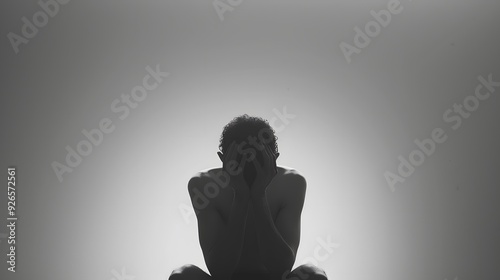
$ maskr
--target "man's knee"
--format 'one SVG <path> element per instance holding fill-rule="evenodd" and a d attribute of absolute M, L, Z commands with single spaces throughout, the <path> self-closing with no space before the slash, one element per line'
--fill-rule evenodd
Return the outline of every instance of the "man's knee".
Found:
<path fill-rule="evenodd" d="M 287 277 L 287 279 L 292 280 L 326 280 L 328 279 L 324 270 L 318 267 L 311 264 L 305 264 L 298 267 L 290 273 L 290 276 L 293 276 L 294 278 Z"/>
<path fill-rule="evenodd" d="M 174 269 L 168 279 L 169 280 L 203 280 L 207 279 L 208 275 L 202 270 L 196 266 L 191 264 L 188 264 L 175 269 Z"/>

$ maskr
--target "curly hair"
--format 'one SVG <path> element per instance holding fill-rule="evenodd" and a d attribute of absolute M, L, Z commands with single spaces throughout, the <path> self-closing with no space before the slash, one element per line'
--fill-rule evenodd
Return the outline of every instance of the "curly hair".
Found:
<path fill-rule="evenodd" d="M 274 130 L 270 125 L 268 121 L 259 117 L 250 116 L 245 114 L 236 117 L 224 126 L 219 143 L 219 149 L 223 154 L 232 142 L 240 143 L 244 141 L 248 142 L 248 137 L 251 136 L 258 138 L 262 142 L 262 137 L 265 140 L 274 153 L 278 153 L 277 138 Z"/>

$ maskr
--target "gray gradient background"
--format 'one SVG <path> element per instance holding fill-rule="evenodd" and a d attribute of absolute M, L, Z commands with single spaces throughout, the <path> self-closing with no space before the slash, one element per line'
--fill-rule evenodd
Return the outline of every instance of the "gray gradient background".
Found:
<path fill-rule="evenodd" d="M 341 245 L 320 264 L 331 279 L 409 280 L 500 279 L 500 175 L 498 168 L 500 133 L 499 125 L 500 89 L 454 132 L 441 116 L 446 110 L 474 92 L 478 76 L 492 73 L 495 80 L 500 80 L 499 1 L 429 0 L 401 1 L 403 9 L 348 65 L 338 45 L 343 41 L 352 44 L 355 26 L 362 27 L 373 18 L 368 11 L 384 9 L 388 1 L 245 1 L 219 20 L 211 1 L 88 1 L 72 0 L 15 55 L 6 36 L 8 32 L 20 33 L 22 16 L 30 17 L 41 8 L 33 1 L 1 1 L 1 126 L 2 130 L 1 167 L 18 166 L 17 273 L 6 271 L 7 242 L 0 238 L 0 279 L 75 279 L 110 280 L 122 267 L 137 280 L 165 279 L 173 268 L 191 262 L 206 270 L 197 239 L 197 228 L 193 215 L 185 219 L 178 207 L 189 204 L 186 182 L 198 170 L 220 165 L 216 152 L 222 126 L 238 114 L 246 113 L 273 119 L 273 108 L 286 110 L 296 116 L 279 134 L 280 164 L 297 168 L 308 180 L 308 192 L 302 220 L 302 237 L 296 264 L 313 255 L 319 239 L 329 237 Z M 426 138 L 435 127 L 443 127 L 449 138 L 393 193 L 382 175 L 387 170 L 395 172 L 400 154 L 406 157 L 416 147 L 412 140 Z M 97 128 L 100 119 L 110 117 L 117 128 L 71 173 L 65 174 L 61 184 L 51 168 L 52 161 L 64 162 L 66 144 L 74 148 L 84 137 L 80 130 Z M 156 66 L 172 74 L 122 122 L 110 109 L 111 102 L 141 83 L 147 65 Z M 2 225 L 6 223 L 6 172 L 0 198 Z"/>

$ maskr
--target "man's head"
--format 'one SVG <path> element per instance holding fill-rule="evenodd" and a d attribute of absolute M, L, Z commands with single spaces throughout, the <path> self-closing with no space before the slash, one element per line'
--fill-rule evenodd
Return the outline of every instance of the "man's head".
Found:
<path fill-rule="evenodd" d="M 250 157 L 255 156 L 262 165 L 263 160 L 261 152 L 263 145 L 268 145 L 277 158 L 279 156 L 277 142 L 276 143 L 277 138 L 274 131 L 268 122 L 268 121 L 259 117 L 255 117 L 244 114 L 233 119 L 224 127 L 220 138 L 218 155 L 222 162 L 223 156 L 233 141 L 238 147 L 238 162 L 243 156 Z M 251 178 L 256 172 L 251 164 L 245 167 L 245 177 Z"/>
<path fill-rule="evenodd" d="M 224 127 L 220 138 L 219 147 L 220 153 L 225 153 L 233 141 L 238 144 L 244 142 L 251 145 L 252 139 L 260 143 L 267 144 L 275 154 L 278 154 L 277 138 L 274 131 L 268 122 L 268 121 L 259 117 L 254 117 L 244 114 L 233 119 Z"/>

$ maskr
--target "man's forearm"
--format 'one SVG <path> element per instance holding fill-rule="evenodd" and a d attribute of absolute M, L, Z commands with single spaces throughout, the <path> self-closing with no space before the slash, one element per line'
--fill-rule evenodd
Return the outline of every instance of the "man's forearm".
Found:
<path fill-rule="evenodd" d="M 285 271 L 291 269 L 295 260 L 295 256 L 293 251 L 283 238 L 275 226 L 267 201 L 265 194 L 264 195 L 252 196 L 251 201 L 256 220 L 259 249 L 261 258 L 264 264 L 269 271 L 273 273 L 277 273 L 280 275 Z"/>
<path fill-rule="evenodd" d="M 242 197 L 235 195 L 228 220 L 225 228 L 221 232 L 208 254 L 207 258 L 207 266 L 214 278 L 224 280 L 229 279 L 236 268 L 240 258 L 244 239 L 247 211 L 248 213 L 248 197 Z"/>

